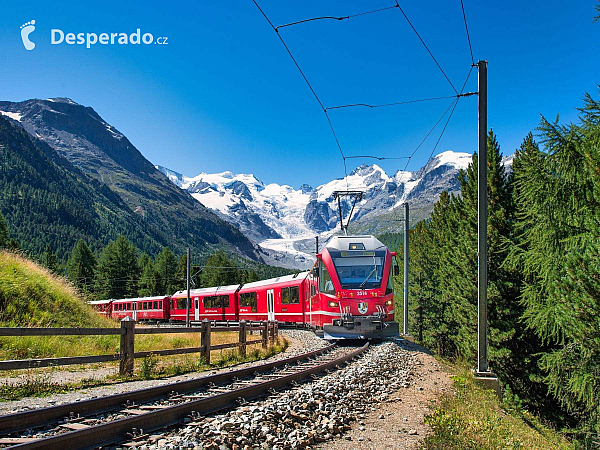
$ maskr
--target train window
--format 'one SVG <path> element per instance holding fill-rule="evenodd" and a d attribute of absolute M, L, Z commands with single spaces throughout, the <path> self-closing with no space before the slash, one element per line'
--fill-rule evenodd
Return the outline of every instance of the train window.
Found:
<path fill-rule="evenodd" d="M 154 301 L 154 309 L 159 309 L 159 305 L 157 304 L 160 303 L 156 301 L 155 303 Z"/>
<path fill-rule="evenodd" d="M 391 271 L 388 276 L 388 281 L 386 289 L 385 295 L 392 294 L 393 294 L 393 274 Z"/>
<path fill-rule="evenodd" d="M 224 295 L 226 296 L 221 296 L 221 299 L 222 307 L 226 308 L 229 307 L 230 304 L 229 299 L 229 295 Z"/>
<path fill-rule="evenodd" d="M 281 304 L 286 304 L 286 305 L 290 303 L 290 294 L 288 286 L 283 288 L 281 288 Z"/>
<path fill-rule="evenodd" d="M 195 298 L 194 301 L 194 308 L 197 310 L 199 306 L 199 302 L 198 298 Z"/>
<path fill-rule="evenodd" d="M 177 303 L 176 308 L 179 309 L 187 309 L 187 298 L 179 298 L 177 299 L 176 300 Z"/>
<path fill-rule="evenodd" d="M 313 283 L 311 286 L 311 296 L 315 296 L 316 294 L 316 287 Z"/>
<path fill-rule="evenodd" d="M 320 284 L 320 292 L 335 295 L 335 290 L 330 276 L 324 264 L 320 260 L 319 264 L 320 270 L 320 278 L 319 276 Z"/>
<path fill-rule="evenodd" d="M 220 308 L 221 306 L 220 296 L 206 296 L 208 297 L 204 297 L 204 307 L 207 308 Z"/>
<path fill-rule="evenodd" d="M 349 250 L 365 250 L 365 246 L 364 243 L 350 243 L 349 246 Z"/>
<path fill-rule="evenodd" d="M 244 293 L 240 294 L 240 306 L 247 307 L 251 307 L 251 312 L 257 312 L 257 296 L 256 292 L 246 292 L 248 293 Z"/>
<path fill-rule="evenodd" d="M 299 288 L 298 286 L 294 286 L 289 288 L 290 292 L 290 304 L 298 304 L 300 303 L 299 292 Z"/>
<path fill-rule="evenodd" d="M 384 256 L 362 256 L 342 257 L 333 256 L 332 258 L 342 289 L 372 289 L 381 287 L 384 265 Z"/>
<path fill-rule="evenodd" d="M 281 294 L 282 304 L 299 304 L 299 289 L 298 285 L 293 287 L 289 287 L 281 288 Z"/>

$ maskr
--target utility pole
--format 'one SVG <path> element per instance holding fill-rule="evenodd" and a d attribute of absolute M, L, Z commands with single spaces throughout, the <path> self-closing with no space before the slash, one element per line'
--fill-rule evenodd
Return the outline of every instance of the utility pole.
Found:
<path fill-rule="evenodd" d="M 409 282 L 409 205 L 407 201 L 404 205 L 405 209 L 404 228 L 404 280 L 403 317 L 403 335 L 409 335 L 408 314 Z"/>
<path fill-rule="evenodd" d="M 190 327 L 190 308 L 191 304 L 190 297 L 190 268 L 191 252 L 189 246 L 187 249 L 187 259 L 186 263 L 187 269 L 187 302 L 186 323 L 186 327 Z"/>
<path fill-rule="evenodd" d="M 487 322 L 487 310 L 488 306 L 487 297 L 488 271 L 487 232 L 487 219 L 488 215 L 487 196 L 487 61 L 479 60 L 477 64 L 479 73 L 478 80 L 478 193 L 478 340 L 477 373 L 489 373 L 488 363 L 487 334 L 488 329 Z"/>

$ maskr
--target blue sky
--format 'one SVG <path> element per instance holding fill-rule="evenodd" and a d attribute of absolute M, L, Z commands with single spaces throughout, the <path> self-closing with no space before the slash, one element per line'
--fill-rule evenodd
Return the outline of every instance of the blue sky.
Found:
<path fill-rule="evenodd" d="M 0 17 L 0 99 L 13 101 L 64 96 L 91 107 L 123 133 L 150 161 L 187 174 L 226 171 L 253 173 L 265 182 L 317 185 L 343 175 L 342 160 L 322 111 L 276 36 L 251 0 L 168 2 L 50 2 L 5 2 Z M 575 122 L 584 91 L 597 95 L 600 78 L 600 23 L 593 23 L 594 0 L 546 0 L 487 2 L 464 0 L 475 58 L 489 60 L 489 125 L 495 129 L 504 154 L 512 153 L 528 132 L 536 128 L 541 114 Z M 383 103 L 450 95 L 454 93 L 397 9 L 341 21 L 317 21 L 282 29 L 281 33 L 325 105 L 353 103 Z M 375 109 L 359 108 L 330 111 L 331 118 L 345 154 L 401 157 L 410 155 L 452 100 Z M 461 86 L 471 64 L 459 0 L 433 0 L 429 2 L 403 2 L 403 8 L 454 84 Z M 258 2 L 276 25 L 315 16 L 354 14 L 395 4 L 391 0 L 285 2 L 274 0 Z M 50 29 L 60 29 L 65 33 L 133 32 L 137 29 L 168 38 L 168 45 L 71 45 L 50 45 Z M 448 150 L 473 152 L 477 141 L 477 97 L 462 98 L 435 153 Z M 439 135 L 440 126 L 425 143 L 408 166 L 414 171 L 426 162 Z M 36 19 L 36 30 L 30 35 L 37 48 L 27 52 L 20 39 L 20 25 Z M 404 160 L 391 160 L 378 163 L 390 174 L 404 167 Z M 477 74 L 474 70 L 466 91 L 477 91 Z M 372 160 L 348 160 L 349 169 Z"/>

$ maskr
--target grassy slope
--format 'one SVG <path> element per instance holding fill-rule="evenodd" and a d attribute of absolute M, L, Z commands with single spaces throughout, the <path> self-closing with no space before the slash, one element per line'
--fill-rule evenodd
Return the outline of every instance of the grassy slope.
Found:
<path fill-rule="evenodd" d="M 86 303 L 83 298 L 64 278 L 57 276 L 35 263 L 17 254 L 0 250 L 0 326 L 5 327 L 118 327 L 118 322 L 101 316 Z M 110 354 L 119 352 L 119 336 L 60 336 L 42 337 L 0 337 L 0 359 L 19 359 Z M 136 337 L 135 344 L 136 351 L 149 351 L 174 348 L 200 346 L 200 333 L 141 335 Z M 238 332 L 223 332 L 214 334 L 212 338 L 213 345 L 225 343 L 238 342 Z M 217 363 L 224 358 L 216 357 Z M 258 357 L 266 356 L 261 353 Z"/>
<path fill-rule="evenodd" d="M 115 322 L 99 316 L 84 300 L 71 285 L 65 282 L 63 278 L 54 275 L 30 260 L 16 254 L 7 252 L 0 252 L 0 326 L 45 327 L 112 327 L 116 326 Z"/>
<path fill-rule="evenodd" d="M 467 369 L 460 369 L 454 379 L 455 396 L 445 396 L 440 406 L 425 420 L 433 428 L 433 434 L 425 439 L 421 448 L 428 449 L 536 449 L 566 449 L 575 448 L 561 434 L 545 426 L 534 416 L 526 411 L 516 407 L 508 401 L 500 402 L 493 391 L 483 389 L 475 384 L 472 374 Z"/>

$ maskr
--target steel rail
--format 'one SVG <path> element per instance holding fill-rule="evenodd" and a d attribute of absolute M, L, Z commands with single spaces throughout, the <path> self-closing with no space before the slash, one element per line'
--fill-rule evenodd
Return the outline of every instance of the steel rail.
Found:
<path fill-rule="evenodd" d="M 274 369 L 314 357 L 331 351 L 336 345 L 331 345 L 324 348 L 280 360 L 194 379 L 128 392 L 66 404 L 0 416 L 0 435 L 6 435 L 33 428 L 41 427 L 73 415 L 83 416 L 103 413 L 120 408 L 129 401 L 134 403 L 147 402 L 163 397 L 173 392 L 181 394 L 194 391 L 212 383 L 217 384 L 253 375 L 255 373 L 267 372 Z"/>
<path fill-rule="evenodd" d="M 134 428 L 152 431 L 179 423 L 194 413 L 203 415 L 221 410 L 236 404 L 239 399 L 251 399 L 259 397 L 272 390 L 282 388 L 290 384 L 325 371 L 344 363 L 363 353 L 370 345 L 366 343 L 363 347 L 341 357 L 291 374 L 250 386 L 232 390 L 228 392 L 180 404 L 151 412 L 61 434 L 11 447 L 17 449 L 50 449 L 59 448 L 80 449 L 95 448 L 112 444 L 130 439 Z"/>

